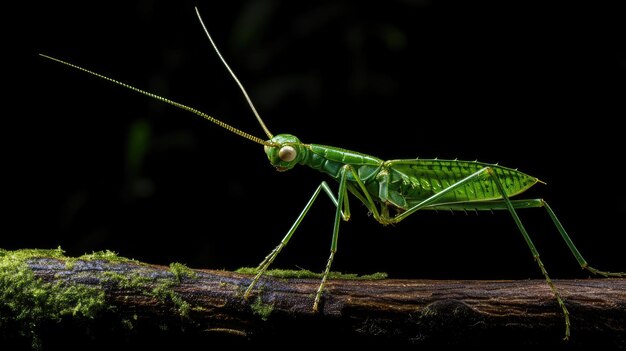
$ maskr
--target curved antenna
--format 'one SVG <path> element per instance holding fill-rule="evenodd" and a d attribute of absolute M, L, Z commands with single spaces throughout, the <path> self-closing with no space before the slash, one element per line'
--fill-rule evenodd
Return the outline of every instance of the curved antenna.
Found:
<path fill-rule="evenodd" d="M 209 33 L 202 19 L 197 7 L 195 7 L 196 13 L 201 25 L 207 36 L 210 42 L 220 59 L 238 85 L 250 107 L 267 136 L 271 139 L 274 138 L 272 134 L 266 126 L 257 111 L 245 89 L 223 57 L 217 47 Z"/>
<path fill-rule="evenodd" d="M 160 96 L 137 88 L 128 84 L 118 81 L 103 75 L 53 57 L 42 54 L 39 54 L 40 56 L 65 65 L 116 84 L 141 94 L 195 114 L 233 133 L 257 143 L 267 146 L 276 146 L 275 143 L 261 139 L 231 126 L 207 114 L 196 109 L 179 103 Z"/>

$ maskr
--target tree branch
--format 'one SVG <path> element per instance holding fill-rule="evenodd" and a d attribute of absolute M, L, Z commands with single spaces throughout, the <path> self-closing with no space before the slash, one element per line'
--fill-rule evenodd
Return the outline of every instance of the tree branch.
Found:
<path fill-rule="evenodd" d="M 436 345 L 494 345 L 501 342 L 509 344 L 563 345 L 564 323 L 562 313 L 544 280 L 505 281 L 483 281 L 383 280 L 329 280 L 320 313 L 312 313 L 313 296 L 320 282 L 316 279 L 283 279 L 268 277 L 262 278 L 254 295 L 246 303 L 241 296 L 252 276 L 223 271 L 205 270 L 190 270 L 183 266 L 174 264 L 169 267 L 150 265 L 128 260 L 111 260 L 95 257 L 74 260 L 53 254 L 52 257 L 32 257 L 25 259 L 23 268 L 32 272 L 35 284 L 44 284 L 43 290 L 75 288 L 64 305 L 51 297 L 49 302 L 60 306 L 56 312 L 49 306 L 41 307 L 52 314 L 27 316 L 22 324 L 16 313 L 37 303 L 28 299 L 34 292 L 20 296 L 20 289 L 31 289 L 17 278 L 0 279 L 0 333 L 11 340 L 37 335 L 42 327 L 74 330 L 87 325 L 91 334 L 98 336 L 98 329 L 107 329 L 99 335 L 146 333 L 181 333 L 187 337 L 198 334 L 206 338 L 219 337 L 247 341 L 295 340 L 320 338 L 326 340 L 339 339 L 346 342 L 367 344 L 376 343 Z M 626 279 L 555 280 L 565 300 L 572 318 L 572 335 L 568 345 L 624 347 L 626 338 Z M 23 327 L 38 324 L 39 331 L 25 332 Z M 1 263 L 0 272 L 6 273 L 6 263 Z M 13 322 L 1 317 L 13 314 Z M 10 305 L 12 297 L 19 300 Z"/>

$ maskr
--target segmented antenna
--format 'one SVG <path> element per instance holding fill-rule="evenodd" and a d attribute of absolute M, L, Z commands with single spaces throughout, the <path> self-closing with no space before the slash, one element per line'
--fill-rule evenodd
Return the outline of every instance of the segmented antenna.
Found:
<path fill-rule="evenodd" d="M 48 59 L 65 65 L 116 84 L 141 94 L 190 112 L 195 114 L 235 134 L 265 146 L 276 146 L 275 143 L 261 139 L 257 137 L 242 131 L 223 122 L 207 114 L 196 109 L 179 103 L 152 93 L 145 91 L 125 83 L 113 79 L 103 75 L 78 66 L 44 54 L 38 54 L 41 56 Z"/>
<path fill-rule="evenodd" d="M 222 62 L 238 85 L 250 107 L 256 118 L 260 124 L 267 136 L 271 139 L 274 138 L 272 134 L 266 126 L 260 116 L 252 102 L 250 98 L 242 84 L 236 76 L 223 57 L 217 47 L 209 33 L 202 19 L 197 7 L 195 8 L 196 13 L 202 27 L 215 51 L 219 57 Z"/>

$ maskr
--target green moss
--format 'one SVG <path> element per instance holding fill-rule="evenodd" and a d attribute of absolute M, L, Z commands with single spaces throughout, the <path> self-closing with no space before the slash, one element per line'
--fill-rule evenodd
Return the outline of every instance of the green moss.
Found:
<path fill-rule="evenodd" d="M 147 294 L 156 298 L 163 303 L 170 302 L 174 304 L 178 310 L 179 315 L 182 317 L 189 317 L 189 312 L 192 306 L 186 301 L 177 293 L 173 289 L 174 283 L 170 281 L 162 281 L 154 288 Z"/>
<path fill-rule="evenodd" d="M 2 250 L 0 254 L 0 325 L 16 324 L 21 334 L 31 338 L 33 348 L 40 348 L 40 343 L 37 333 L 38 326 L 47 321 L 58 321 L 67 316 L 82 318 L 93 318 L 106 308 L 104 291 L 96 287 L 72 284 L 62 282 L 52 283 L 47 283 L 36 277 L 28 265 L 27 260 L 42 257 L 64 259 L 63 251 L 59 248 L 52 250 L 46 250 L 28 249 L 12 251 Z"/>
<path fill-rule="evenodd" d="M 106 282 L 113 283 L 117 285 L 120 289 L 127 290 L 137 291 L 142 292 L 149 288 L 150 284 L 153 280 L 153 279 L 139 275 L 137 272 L 131 272 L 123 274 L 115 272 L 109 271 L 101 273 L 101 274 Z"/>
<path fill-rule="evenodd" d="M 40 325 L 45 322 L 57 322 L 66 317 L 92 319 L 111 307 L 107 306 L 103 287 L 64 282 L 49 283 L 37 278 L 28 265 L 28 261 L 37 258 L 49 258 L 59 260 L 65 264 L 66 269 L 72 269 L 78 261 L 104 260 L 110 263 L 132 262 L 139 265 L 143 263 L 119 256 L 114 252 L 108 250 L 95 252 L 77 257 L 67 257 L 61 248 L 48 250 L 36 249 L 27 249 L 12 251 L 0 249 L 0 326 L 16 326 L 20 333 L 31 338 L 33 348 L 40 348 L 40 342 L 37 331 Z M 120 273 L 111 271 L 98 273 L 104 284 L 116 284 L 119 288 L 136 292 L 156 299 L 165 304 L 173 304 L 183 318 L 188 316 L 192 306 L 174 291 L 174 287 L 180 284 L 183 279 L 194 279 L 197 273 L 180 263 L 171 263 L 170 268 L 171 275 L 155 277 L 142 276 L 139 270 Z M 133 328 L 133 321 L 129 319 L 119 321 L 123 326 L 130 330 Z"/>
<path fill-rule="evenodd" d="M 120 256 L 116 253 L 112 251 L 108 250 L 102 251 L 97 251 L 90 254 L 85 254 L 74 259 L 75 260 L 89 261 L 96 260 L 105 260 L 111 262 L 132 262 L 140 265 L 140 262 L 133 259 L 128 258 Z"/>
<path fill-rule="evenodd" d="M 188 317 L 191 305 L 172 289 L 179 284 L 178 279 L 166 278 L 150 278 L 145 276 L 141 276 L 139 272 L 129 272 L 122 274 L 115 272 L 105 272 L 101 274 L 106 277 L 106 281 L 117 285 L 120 289 L 133 291 L 140 294 L 154 298 L 165 304 L 172 303 L 177 309 L 181 317 Z"/>
<path fill-rule="evenodd" d="M 363 275 L 357 278 L 357 279 L 368 280 L 380 280 L 387 279 L 388 275 L 386 272 L 374 272 L 376 273 L 365 275 Z"/>
<path fill-rule="evenodd" d="M 24 249 L 12 251 L 1 249 L 0 258 L 7 257 L 11 257 L 12 259 L 16 259 L 22 261 L 35 258 L 39 258 L 43 257 L 48 258 L 65 259 L 64 251 L 59 247 L 56 249 Z"/>
<path fill-rule="evenodd" d="M 185 265 L 180 263 L 174 262 L 170 264 L 170 272 L 173 273 L 176 279 L 179 283 L 182 282 L 183 278 L 194 279 L 197 277 L 197 273 Z"/>
<path fill-rule="evenodd" d="M 138 318 L 137 314 L 133 314 L 131 317 L 126 319 L 126 318 L 121 320 L 121 323 L 122 327 L 129 331 L 131 331 L 135 328 L 135 324 L 138 319 Z"/>
<path fill-rule="evenodd" d="M 191 305 L 186 301 L 177 293 L 173 289 L 174 285 L 179 285 L 183 279 L 194 279 L 197 277 L 197 273 L 192 270 L 188 267 L 180 263 L 174 262 L 170 264 L 170 271 L 174 276 L 175 281 L 164 280 L 161 282 L 152 290 L 151 295 L 163 302 L 170 301 L 176 306 L 181 317 L 189 317 L 189 312 L 191 309 Z"/>
<path fill-rule="evenodd" d="M 322 279 L 322 273 L 315 273 L 308 270 L 290 270 L 274 269 L 265 271 L 265 275 L 274 277 L 287 279 L 292 278 L 313 278 Z M 360 280 L 379 280 L 387 278 L 387 273 L 379 272 L 372 274 L 360 276 L 356 274 L 349 274 L 338 272 L 330 272 L 328 278 L 331 279 Z M 243 267 L 236 270 L 235 273 L 248 274 L 255 274 L 258 272 L 256 268 L 248 267 Z"/>
<path fill-rule="evenodd" d="M 60 257 L 56 257 L 64 260 L 67 269 L 72 269 L 76 261 L 84 261 L 103 260 L 114 263 L 131 262 L 138 264 L 142 264 L 142 263 L 133 259 L 128 258 L 120 256 L 116 253 L 112 251 L 108 250 L 102 251 L 97 251 L 90 254 L 85 254 L 81 256 L 77 257 L 65 257 L 67 256 Z M 58 250 L 62 250 L 59 247 Z"/>
<path fill-rule="evenodd" d="M 127 319 L 122 319 L 121 322 L 122 326 L 127 330 L 130 331 L 134 329 L 134 324 L 131 320 Z"/>
<path fill-rule="evenodd" d="M 273 311 L 274 306 L 271 304 L 267 304 L 263 303 L 260 296 L 250 305 L 252 310 L 255 315 L 259 316 L 262 320 L 266 321 L 269 317 Z"/>

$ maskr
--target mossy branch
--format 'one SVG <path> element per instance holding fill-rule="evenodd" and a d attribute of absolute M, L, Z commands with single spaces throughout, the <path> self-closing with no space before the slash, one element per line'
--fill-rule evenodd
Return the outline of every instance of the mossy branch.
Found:
<path fill-rule="evenodd" d="M 30 250 L 10 251 L 0 250 L 0 335 L 5 341 L 32 343 L 36 348 L 47 341 L 45 335 L 77 335 L 77 329 L 88 329 L 91 341 L 126 338 L 130 335 L 178 335 L 182 339 L 200 337 L 209 340 L 226 337 L 240 342 L 308 339 L 333 340 L 368 345 L 377 344 L 466 345 L 527 344 L 560 346 L 564 327 L 561 311 L 544 280 L 506 281 L 450 281 L 371 279 L 339 279 L 328 281 L 320 314 L 312 312 L 313 297 L 319 281 L 313 278 L 291 278 L 282 271 L 282 278 L 268 277 L 261 280 L 257 292 L 246 302 L 241 298 L 252 277 L 248 274 L 209 270 L 192 270 L 176 262 L 168 267 L 151 265 L 121 258 L 109 252 L 74 258 L 65 257 L 61 250 Z M 572 338 L 567 345 L 624 347 L 626 342 L 626 279 L 555 280 L 565 299 L 572 318 Z"/>

